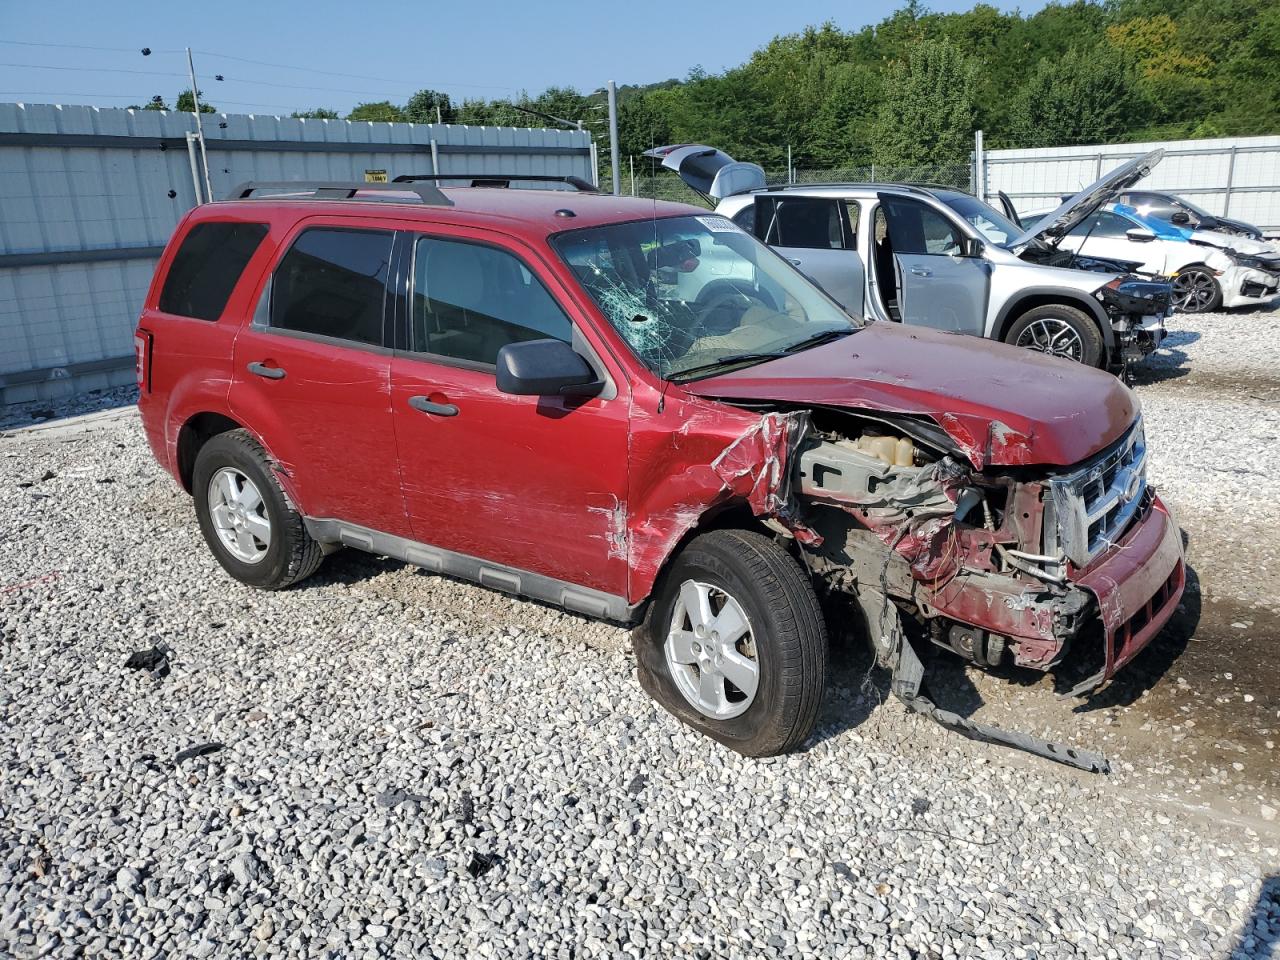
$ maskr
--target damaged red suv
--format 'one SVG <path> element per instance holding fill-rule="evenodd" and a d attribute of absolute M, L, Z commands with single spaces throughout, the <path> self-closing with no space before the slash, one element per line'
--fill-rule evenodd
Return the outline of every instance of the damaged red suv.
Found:
<path fill-rule="evenodd" d="M 197 207 L 180 223 L 159 264 L 135 336 L 142 419 L 155 456 L 193 497 L 200 529 L 218 562 L 240 582 L 282 589 L 314 573 L 326 554 L 347 545 L 609 621 L 633 625 L 640 683 L 682 721 L 748 755 L 771 755 L 800 745 L 812 728 L 826 684 L 827 617 L 864 632 L 907 704 L 961 731 L 1096 768 L 1097 757 L 970 723 L 932 705 L 922 690 L 921 644 L 936 643 L 984 665 L 1010 662 L 1046 671 L 1068 659 L 1097 656 L 1097 670 L 1076 692 L 1105 683 L 1170 618 L 1185 585 L 1181 538 L 1169 512 L 1145 481 L 1145 440 L 1136 397 L 1113 377 L 1064 361 L 962 336 L 852 319 L 781 257 L 724 218 L 689 206 L 554 189 L 446 188 L 417 184 L 244 184 L 231 200 Z"/>

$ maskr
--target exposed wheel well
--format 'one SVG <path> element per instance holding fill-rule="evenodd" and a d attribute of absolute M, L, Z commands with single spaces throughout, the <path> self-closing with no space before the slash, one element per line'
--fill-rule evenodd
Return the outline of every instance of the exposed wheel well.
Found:
<path fill-rule="evenodd" d="M 1041 306 L 1062 305 L 1082 310 L 1099 328 L 1102 333 L 1104 346 L 1109 352 L 1111 339 L 1110 330 L 1100 324 L 1091 305 L 1085 297 L 1072 295 L 1067 293 L 1043 293 L 1029 295 L 1015 302 L 1004 316 L 996 333 L 996 338 L 1003 342 L 1011 326 L 1026 312 Z"/>
<path fill-rule="evenodd" d="M 221 414 L 208 412 L 195 415 L 186 421 L 180 431 L 177 444 L 177 463 L 180 480 L 185 490 L 191 493 L 195 462 L 200 450 L 210 439 L 222 433 L 241 428 L 241 424 Z"/>

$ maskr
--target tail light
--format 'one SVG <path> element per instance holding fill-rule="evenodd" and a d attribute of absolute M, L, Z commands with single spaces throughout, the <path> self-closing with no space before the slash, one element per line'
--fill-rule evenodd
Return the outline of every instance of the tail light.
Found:
<path fill-rule="evenodd" d="M 149 331 L 138 329 L 135 333 L 134 339 L 135 355 L 135 371 L 137 384 L 141 393 L 150 393 L 151 360 L 153 336 Z"/>

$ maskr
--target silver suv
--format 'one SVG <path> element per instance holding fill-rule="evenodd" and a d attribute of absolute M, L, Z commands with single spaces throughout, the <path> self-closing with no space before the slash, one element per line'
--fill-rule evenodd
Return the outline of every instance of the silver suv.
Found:
<path fill-rule="evenodd" d="M 1085 257 L 1056 247 L 1057 240 L 1099 205 L 1136 180 L 1157 156 L 1131 161 L 1071 199 L 1028 230 L 970 194 L 945 187 L 849 183 L 766 187 L 763 169 L 702 145 L 679 145 L 649 151 L 727 217 L 774 248 L 854 315 L 992 338 L 1095 366 L 1120 370 L 1154 350 L 1165 336 L 1164 319 L 1171 310 L 1169 282 L 1133 274 L 1134 263 Z"/>

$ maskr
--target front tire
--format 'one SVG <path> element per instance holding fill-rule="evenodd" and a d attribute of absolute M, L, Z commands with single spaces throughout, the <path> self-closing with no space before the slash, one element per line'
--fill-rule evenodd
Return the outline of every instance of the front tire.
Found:
<path fill-rule="evenodd" d="M 1199 266 L 1191 266 L 1180 271 L 1173 279 L 1173 305 L 1180 312 L 1193 314 L 1213 311 L 1219 308 L 1222 302 L 1222 291 L 1217 279 L 1207 267 Z"/>
<path fill-rule="evenodd" d="M 218 562 L 232 577 L 250 586 L 268 590 L 283 589 L 313 574 L 323 558 L 322 548 L 308 535 L 301 514 L 293 507 L 275 475 L 265 451 L 247 430 L 237 429 L 212 437 L 200 450 L 194 466 L 192 486 L 197 517 L 203 536 Z"/>
<path fill-rule="evenodd" d="M 1004 338 L 1006 343 L 1071 360 L 1093 367 L 1100 367 L 1104 352 L 1104 345 L 1101 332 L 1093 318 L 1080 309 L 1062 304 L 1050 304 L 1031 309 L 1023 314 L 1011 325 Z"/>
<path fill-rule="evenodd" d="M 755 532 L 726 529 L 698 536 L 677 556 L 662 579 L 646 617 L 633 636 L 641 685 L 659 704 L 688 725 L 747 756 L 769 756 L 790 751 L 803 742 L 812 730 L 826 685 L 827 634 L 811 580 L 795 559 L 773 540 Z"/>

